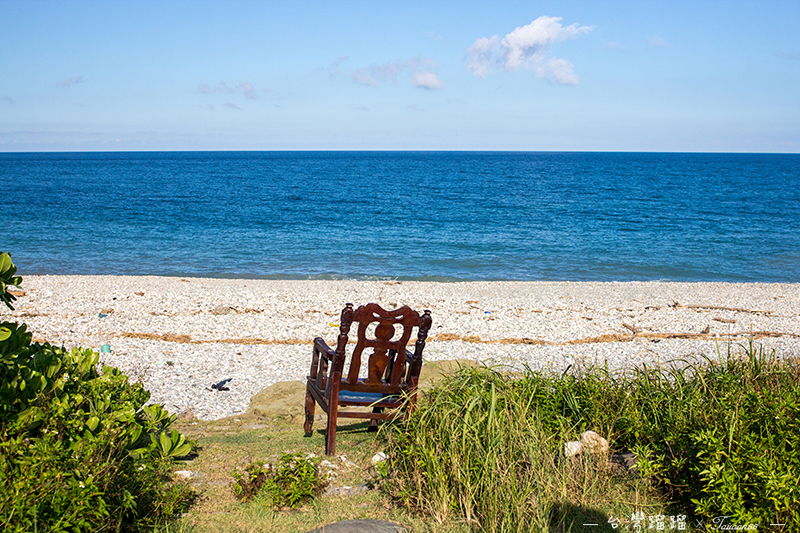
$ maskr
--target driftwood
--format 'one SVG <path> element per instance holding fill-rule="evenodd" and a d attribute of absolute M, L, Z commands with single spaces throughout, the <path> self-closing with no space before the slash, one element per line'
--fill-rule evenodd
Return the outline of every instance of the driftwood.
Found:
<path fill-rule="evenodd" d="M 719 310 L 748 313 L 769 315 L 773 313 L 772 311 L 762 310 L 757 310 L 742 308 L 731 307 L 711 305 L 697 305 L 693 304 L 687 305 L 683 305 L 675 301 L 669 307 L 676 308 L 701 309 L 712 310 Z"/>
<path fill-rule="evenodd" d="M 429 340 L 442 342 L 457 341 L 479 344 L 567 345 L 615 342 L 627 342 L 637 339 L 649 339 L 653 340 L 670 339 L 683 339 L 706 340 L 744 338 L 751 337 L 755 339 L 781 337 L 800 338 L 800 334 L 771 331 L 747 331 L 711 333 L 705 330 L 700 333 L 666 332 L 643 332 L 640 328 L 623 324 L 627 328 L 634 332 L 634 336 L 629 333 L 611 333 L 560 342 L 553 342 L 540 339 L 520 338 L 483 339 L 476 335 L 464 336 L 452 333 L 441 333 L 430 337 Z M 251 345 L 293 345 L 312 344 L 314 340 L 293 338 L 284 339 L 244 338 L 234 338 L 199 340 L 193 339 L 188 335 L 123 332 L 115 336 L 127 338 L 135 338 L 187 344 L 209 344 L 213 343 Z M 729 319 L 724 319 L 720 322 L 732 323 L 736 322 Z"/>
<path fill-rule="evenodd" d="M 635 334 L 637 334 L 641 332 L 641 328 L 639 328 L 633 325 L 628 324 L 623 322 L 622 325 L 629 330 Z"/>
<path fill-rule="evenodd" d="M 689 333 L 671 332 L 667 333 L 649 332 L 640 332 L 634 336 L 623 333 L 613 333 L 561 342 L 554 342 L 536 339 L 522 338 L 511 338 L 484 340 L 477 336 L 460 336 L 456 334 L 448 333 L 439 334 L 431 337 L 430 340 L 445 341 L 452 341 L 459 340 L 465 342 L 481 344 L 518 344 L 541 345 L 560 345 L 589 344 L 611 342 L 627 342 L 637 339 L 687 339 L 702 340 L 731 339 L 739 337 L 751 337 L 755 339 L 770 337 L 800 337 L 798 334 L 772 331 L 747 331 L 721 333 Z"/>

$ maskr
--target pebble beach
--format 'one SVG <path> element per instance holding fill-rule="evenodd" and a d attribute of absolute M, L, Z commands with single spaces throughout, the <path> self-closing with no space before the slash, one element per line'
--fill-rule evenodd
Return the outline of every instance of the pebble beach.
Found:
<path fill-rule="evenodd" d="M 190 410 L 198 419 L 213 420 L 246 412 L 251 397 L 273 383 L 305 379 L 309 371 L 312 338 L 319 336 L 334 344 L 341 310 L 347 301 L 357 305 L 375 302 L 389 310 L 406 304 L 417 310 L 430 309 L 434 320 L 424 355 L 427 361 L 465 359 L 518 371 L 526 366 L 535 370 L 562 372 L 568 366 L 606 365 L 615 372 L 639 365 L 671 365 L 727 355 L 729 349 L 739 353 L 751 338 L 780 357 L 800 357 L 800 284 L 763 283 L 587 282 L 521 282 L 311 281 L 123 276 L 33 276 L 26 275 L 14 311 L 3 310 L 1 320 L 25 322 L 35 339 L 69 347 L 82 346 L 98 351 L 107 344 L 111 351 L 101 353 L 101 362 L 120 368 L 133 379 L 140 380 L 151 393 L 151 402 L 160 403 L 175 414 Z M 225 381 L 221 391 L 211 386 Z"/>

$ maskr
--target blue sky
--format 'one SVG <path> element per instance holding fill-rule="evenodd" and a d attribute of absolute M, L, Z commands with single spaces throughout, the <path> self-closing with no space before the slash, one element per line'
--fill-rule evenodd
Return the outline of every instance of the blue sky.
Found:
<path fill-rule="evenodd" d="M 486 1 L 263 2 L 255 1 L 0 1 L 0 151 L 179 150 L 515 150 L 800 152 L 800 3 L 796 1 L 751 2 L 533 1 L 524 2 Z"/>

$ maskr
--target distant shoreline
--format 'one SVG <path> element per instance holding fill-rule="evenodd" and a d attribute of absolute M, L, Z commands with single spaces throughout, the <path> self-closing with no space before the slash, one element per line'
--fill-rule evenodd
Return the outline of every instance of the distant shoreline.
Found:
<path fill-rule="evenodd" d="M 585 284 L 596 283 L 600 284 L 627 283 L 709 284 L 740 284 L 744 285 L 761 284 L 777 284 L 800 285 L 800 281 L 769 281 L 701 280 L 645 279 L 591 280 L 572 279 L 568 280 L 512 279 L 503 278 L 493 279 L 475 279 L 435 276 L 414 277 L 410 276 L 384 276 L 380 275 L 348 276 L 335 274 L 309 275 L 274 274 L 263 275 L 237 274 L 160 273 L 150 274 L 104 273 L 79 274 L 71 273 L 32 273 L 21 271 L 17 274 L 24 277 L 72 276 L 101 278 L 106 277 L 118 278 L 127 277 L 139 277 L 177 279 L 181 278 L 211 280 L 241 280 L 287 282 L 321 281 L 340 282 L 393 282 L 444 283 L 442 284 L 461 283 L 577 283 Z"/>

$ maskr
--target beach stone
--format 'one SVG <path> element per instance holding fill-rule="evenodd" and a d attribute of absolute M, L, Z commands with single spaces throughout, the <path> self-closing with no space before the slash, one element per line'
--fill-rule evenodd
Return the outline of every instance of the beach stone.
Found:
<path fill-rule="evenodd" d="M 249 407 L 247 412 L 259 416 L 299 416 L 304 414 L 306 389 L 306 383 L 299 381 L 288 381 L 273 384 L 255 395 L 251 398 Z"/>
<path fill-rule="evenodd" d="M 377 452 L 371 459 L 371 461 L 373 465 L 377 465 L 379 463 L 386 461 L 387 457 L 385 453 L 381 451 L 382 452 Z"/>
<path fill-rule="evenodd" d="M 564 443 L 564 456 L 568 458 L 572 457 L 581 453 L 582 449 L 582 445 L 580 441 L 572 441 Z"/>
<path fill-rule="evenodd" d="M 391 522 L 380 520 L 347 520 L 327 525 L 311 530 L 305 533 L 403 533 L 408 531 L 404 526 Z"/>
<path fill-rule="evenodd" d="M 582 433 L 580 437 L 581 450 L 591 453 L 602 454 L 608 454 L 609 448 L 608 441 L 595 432 L 593 431 L 587 431 Z"/>

